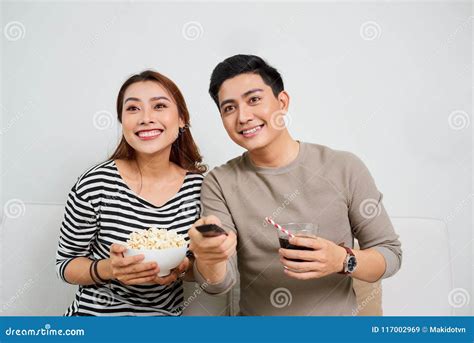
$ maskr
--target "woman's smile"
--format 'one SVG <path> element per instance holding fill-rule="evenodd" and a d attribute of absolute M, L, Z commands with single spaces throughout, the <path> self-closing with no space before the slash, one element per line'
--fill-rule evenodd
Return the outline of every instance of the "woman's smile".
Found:
<path fill-rule="evenodd" d="M 149 130 L 141 130 L 137 132 L 136 131 L 137 138 L 138 136 L 140 140 L 146 140 L 144 141 L 151 140 L 158 138 L 161 135 L 164 130 L 158 129 L 151 129 Z"/>

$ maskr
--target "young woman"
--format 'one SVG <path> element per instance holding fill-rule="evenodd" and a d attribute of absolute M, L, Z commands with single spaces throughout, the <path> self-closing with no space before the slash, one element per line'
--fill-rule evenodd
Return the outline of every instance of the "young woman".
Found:
<path fill-rule="evenodd" d="M 192 279 L 192 261 L 187 257 L 167 277 L 156 277 L 160 267 L 154 263 L 143 263 L 143 255 L 124 257 L 125 245 L 130 233 L 148 229 L 153 226 L 186 235 L 189 228 L 200 216 L 200 191 L 203 178 L 202 174 L 206 169 L 190 131 L 190 118 L 185 101 L 178 87 L 168 78 L 156 72 L 147 70 L 131 77 L 122 85 L 117 98 L 117 113 L 123 132 L 121 141 L 109 160 L 93 167 L 81 175 L 69 194 L 61 229 L 56 259 L 57 275 L 66 282 L 79 285 L 75 299 L 66 312 L 65 316 L 100 315 L 114 316 L 167 315 L 180 315 L 182 311 L 183 295 L 182 278 Z"/>

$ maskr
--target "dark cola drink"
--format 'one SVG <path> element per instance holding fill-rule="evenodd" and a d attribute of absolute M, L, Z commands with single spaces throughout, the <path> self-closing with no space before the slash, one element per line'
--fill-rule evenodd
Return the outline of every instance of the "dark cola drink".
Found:
<path fill-rule="evenodd" d="M 288 238 L 281 238 L 280 236 L 279 240 L 281 248 L 289 249 L 294 250 L 313 250 L 313 249 L 306 247 L 290 244 Z M 304 260 L 296 259 L 288 259 L 289 261 L 300 262 L 305 262 Z"/>

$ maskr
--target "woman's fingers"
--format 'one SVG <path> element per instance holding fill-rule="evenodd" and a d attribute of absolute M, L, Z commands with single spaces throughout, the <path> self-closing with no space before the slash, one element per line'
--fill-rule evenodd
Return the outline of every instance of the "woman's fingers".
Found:
<path fill-rule="evenodd" d="M 189 258 L 185 257 L 185 259 L 174 269 L 177 271 L 178 275 L 186 271 L 188 271 L 187 270 L 189 266 Z"/>
<path fill-rule="evenodd" d="M 156 269 L 157 269 L 159 273 L 159 267 L 156 262 L 150 262 L 146 263 L 142 263 L 133 265 L 129 267 L 121 268 L 117 268 L 116 274 L 118 275 L 122 275 L 135 274 L 146 271 L 150 271 Z"/>
<path fill-rule="evenodd" d="M 156 276 L 154 280 L 155 283 L 162 285 L 167 285 L 177 280 L 177 276 L 176 273 L 172 273 L 168 275 L 163 277 Z"/>
<path fill-rule="evenodd" d="M 110 252 L 116 254 L 121 254 L 127 250 L 126 246 L 117 243 L 113 243 L 110 248 Z"/>
<path fill-rule="evenodd" d="M 156 277 L 156 275 L 151 276 L 143 277 L 139 278 L 131 279 L 125 282 L 124 283 L 128 285 L 136 285 L 148 283 L 153 283 Z"/>
<path fill-rule="evenodd" d="M 140 262 L 144 260 L 144 256 L 145 255 L 142 254 L 138 255 L 123 257 L 116 257 L 112 258 L 111 263 L 112 267 L 121 268 L 123 268 Z"/>
<path fill-rule="evenodd" d="M 152 269 L 141 272 L 128 274 L 123 275 L 123 276 L 121 279 L 122 282 L 126 282 L 126 281 L 135 279 L 139 278 L 155 276 L 155 278 L 158 272 L 159 272 L 159 268 L 154 268 L 156 269 Z"/>

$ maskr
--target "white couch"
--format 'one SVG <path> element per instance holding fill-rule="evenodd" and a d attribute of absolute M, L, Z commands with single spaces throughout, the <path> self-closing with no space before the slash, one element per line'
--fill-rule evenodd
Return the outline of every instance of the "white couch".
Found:
<path fill-rule="evenodd" d="M 23 215 L 17 218 L 3 217 L 1 225 L 1 302 L 0 315 L 62 315 L 67 306 L 71 303 L 76 287 L 60 281 L 55 275 L 55 256 L 60 225 L 62 220 L 64 204 L 26 203 Z M 383 282 L 383 315 L 449 315 L 453 314 L 448 302 L 448 294 L 452 288 L 451 268 L 447 230 L 443 222 L 432 219 L 404 218 L 393 218 L 394 225 L 401 238 L 404 255 L 402 268 L 399 273 Z M 229 315 L 237 313 L 238 287 L 227 295 L 216 297 L 205 294 L 193 283 L 185 283 L 185 299 L 190 305 L 186 307 L 185 315 Z"/>

